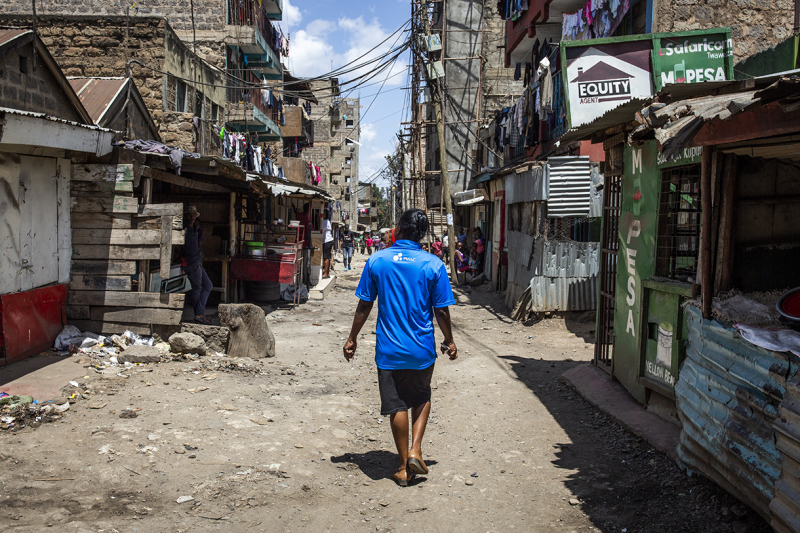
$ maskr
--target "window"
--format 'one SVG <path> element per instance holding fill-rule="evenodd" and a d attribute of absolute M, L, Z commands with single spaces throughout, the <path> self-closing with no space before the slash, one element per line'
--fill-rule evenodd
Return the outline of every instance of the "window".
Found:
<path fill-rule="evenodd" d="M 354 125 L 354 120 L 352 119 L 347 119 L 346 122 L 346 127 L 353 127 Z"/>
<path fill-rule="evenodd" d="M 215 103 L 212 102 L 211 109 L 211 120 L 213 121 L 217 121 L 219 116 L 219 106 Z"/>
<path fill-rule="evenodd" d="M 700 198 L 700 165 L 690 165 L 662 171 L 656 258 L 656 275 L 667 278 L 688 282 L 690 278 L 695 278 L 697 273 L 698 255 L 700 244 L 701 207 Z"/>
<path fill-rule="evenodd" d="M 350 146 L 352 146 L 354 144 L 352 140 L 348 138 L 345 138 L 345 145 Z"/>
<path fill-rule="evenodd" d="M 346 183 L 350 183 L 351 180 L 351 176 L 347 175 L 346 177 L 345 175 L 345 181 Z"/>
<path fill-rule="evenodd" d="M 352 161 L 352 158 L 348 157 L 346 157 L 345 160 L 345 165 L 351 165 Z"/>
<path fill-rule="evenodd" d="M 180 80 L 177 80 L 176 91 L 176 111 L 181 112 L 186 112 L 187 100 L 187 87 L 186 83 Z"/>
<path fill-rule="evenodd" d="M 202 116 L 203 106 L 203 93 L 199 91 L 195 90 L 195 101 L 194 114 L 199 117 Z"/>

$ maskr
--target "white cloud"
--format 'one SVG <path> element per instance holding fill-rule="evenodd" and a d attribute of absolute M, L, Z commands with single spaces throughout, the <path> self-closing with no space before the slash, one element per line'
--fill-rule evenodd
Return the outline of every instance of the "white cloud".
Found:
<path fill-rule="evenodd" d="M 293 75 L 304 77 L 313 77 L 330 71 L 332 58 L 336 57 L 333 46 L 324 39 L 335 26 L 333 22 L 318 19 L 309 23 L 305 30 L 298 30 L 292 37 L 290 47 L 290 69 Z"/>
<path fill-rule="evenodd" d="M 377 132 L 374 124 L 369 124 L 361 124 L 360 141 L 365 144 L 370 143 L 377 137 Z"/>
<path fill-rule="evenodd" d="M 284 0 L 282 22 L 282 27 L 288 32 L 292 30 L 293 28 L 298 26 L 302 19 L 302 14 L 300 9 L 292 4 L 290 0 Z"/>

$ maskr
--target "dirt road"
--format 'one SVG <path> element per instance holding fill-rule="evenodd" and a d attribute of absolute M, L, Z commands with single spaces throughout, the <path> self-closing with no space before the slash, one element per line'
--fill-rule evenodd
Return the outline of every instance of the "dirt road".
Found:
<path fill-rule="evenodd" d="M 681 473 L 673 463 L 593 409 L 560 380 L 561 372 L 591 359 L 592 319 L 555 319 L 528 326 L 511 322 L 499 296 L 484 288 L 459 292 L 452 313 L 460 356 L 455 363 L 440 358 L 434 376 L 434 404 L 423 451 L 432 472 L 401 489 L 389 477 L 397 463 L 387 419 L 380 416 L 373 357 L 375 313 L 363 330 L 355 363 L 345 363 L 341 351 L 357 300 L 353 294 L 364 259 L 358 256 L 355 270 L 340 274 L 340 282 L 325 301 L 271 310 L 267 316 L 277 340 L 277 358 L 263 361 L 263 374 L 213 369 L 209 358 L 138 366 L 122 375 L 98 375 L 88 368 L 79 388 L 90 392 L 58 421 L 17 431 L 0 432 L 0 528 L 5 531 L 40 531 L 59 528 L 69 532 L 294 531 L 513 531 L 618 532 L 731 531 L 733 521 L 747 532 L 770 531 L 755 516 L 713 485 Z M 139 409 L 136 418 L 119 418 L 129 408 Z"/>

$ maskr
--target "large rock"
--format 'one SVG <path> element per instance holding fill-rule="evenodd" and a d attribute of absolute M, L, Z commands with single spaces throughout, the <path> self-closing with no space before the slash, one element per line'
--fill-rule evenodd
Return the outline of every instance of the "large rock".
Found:
<path fill-rule="evenodd" d="M 228 356 L 233 357 L 249 357 L 255 359 L 275 356 L 275 339 L 267 322 L 263 309 L 253 304 L 219 304 L 218 311 L 221 325 L 230 329 L 230 337 L 228 345 Z"/>
<path fill-rule="evenodd" d="M 161 359 L 161 353 L 158 348 L 152 346 L 134 345 L 126 348 L 122 354 L 118 356 L 118 361 L 124 364 L 125 362 L 136 363 L 146 363 L 159 362 Z"/>
<path fill-rule="evenodd" d="M 227 353 L 230 333 L 229 329 L 225 327 L 207 325 L 191 323 L 183 323 L 181 326 L 181 332 L 194 334 L 203 338 L 207 347 L 216 352 Z"/>
<path fill-rule="evenodd" d="M 173 353 L 188 354 L 196 354 L 205 355 L 205 342 L 203 338 L 195 334 L 186 332 L 182 332 L 180 333 L 176 333 L 170 336 L 169 339 L 170 348 Z"/>

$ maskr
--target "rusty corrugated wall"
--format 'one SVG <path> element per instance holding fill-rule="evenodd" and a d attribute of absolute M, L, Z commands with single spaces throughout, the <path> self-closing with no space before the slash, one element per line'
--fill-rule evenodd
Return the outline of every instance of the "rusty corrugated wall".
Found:
<path fill-rule="evenodd" d="M 678 453 L 679 459 L 688 470 L 706 476 L 758 512 L 766 521 L 770 521 L 769 507 L 781 469 L 781 456 L 776 447 L 773 426 L 785 394 L 788 379 L 797 372 L 798 366 L 796 358 L 757 347 L 743 340 L 735 330 L 702 318 L 700 310 L 690 305 L 686 310 L 689 331 L 686 359 L 681 368 L 675 391 L 678 414 L 682 424 Z"/>
<path fill-rule="evenodd" d="M 800 533 L 800 373 L 789 381 L 784 399 L 780 406 L 779 417 L 775 420 L 774 427 L 777 440 L 777 448 L 782 455 L 781 472 L 780 479 L 776 482 L 774 498 L 770 504 L 770 509 L 772 516 L 771 524 L 774 530 L 779 533 Z"/>

